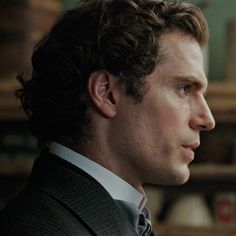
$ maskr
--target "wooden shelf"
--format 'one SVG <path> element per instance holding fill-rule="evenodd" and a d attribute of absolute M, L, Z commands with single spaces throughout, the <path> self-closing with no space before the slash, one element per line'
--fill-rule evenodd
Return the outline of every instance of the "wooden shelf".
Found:
<path fill-rule="evenodd" d="M 236 83 L 210 83 L 208 89 L 206 99 L 213 114 L 216 120 L 216 122 L 228 123 L 232 124 L 236 124 Z"/>
<path fill-rule="evenodd" d="M 191 176 L 189 180 L 186 184 L 178 186 L 159 186 L 148 184 L 147 185 L 155 188 L 157 187 L 165 191 L 170 193 L 181 194 L 184 192 L 199 192 L 209 194 L 216 192 L 227 191 L 236 191 L 236 165 L 202 164 L 192 164 L 190 167 Z M 31 171 L 33 160 L 29 159 L 25 160 L 15 160 L 0 160 L 0 178 L 10 177 L 11 178 L 18 177 L 16 176 L 28 177 Z"/>
<path fill-rule="evenodd" d="M 191 179 L 194 181 L 210 180 L 214 181 L 225 180 L 223 181 L 234 180 L 236 183 L 236 164 L 231 164 L 233 165 L 227 164 L 217 164 L 212 163 L 208 164 L 194 164 L 190 165 Z"/>
<path fill-rule="evenodd" d="M 0 160 L 0 176 L 25 176 L 27 177 L 30 173 L 32 168 L 33 162 L 33 160 Z"/>
<path fill-rule="evenodd" d="M 221 180 L 225 181 L 232 180 L 236 183 L 236 164 L 228 165 L 230 164 L 216 164 L 212 163 L 210 164 L 191 164 L 190 166 L 191 178 L 190 176 L 191 181 L 197 182 L 198 181 L 217 181 Z M 0 175 L 9 175 L 20 174 L 27 175 L 30 173 L 32 165 L 34 160 L 29 159 L 25 160 L 1 160 L 0 158 Z"/>
<path fill-rule="evenodd" d="M 154 230 L 157 234 L 159 236 L 235 236 L 236 234 L 236 226 L 226 225 L 222 225 L 216 224 L 210 227 L 194 227 L 182 226 L 178 226 L 167 224 L 162 224 L 158 225 L 154 225 Z"/>
<path fill-rule="evenodd" d="M 20 104 L 19 100 L 15 97 L 14 92 L 15 94 L 15 90 L 19 88 L 19 84 L 17 82 L 14 78 L 14 76 L 10 77 L 12 78 L 0 80 L 0 120 L 13 120 L 22 121 L 26 119 L 26 115 L 24 114 L 23 109 L 20 108 Z"/>
<path fill-rule="evenodd" d="M 211 194 L 215 192 L 221 192 L 225 191 L 236 192 L 236 165 L 222 164 L 196 164 L 194 163 L 190 165 L 190 171 L 191 175 L 189 181 L 183 185 L 173 186 L 167 186 L 157 185 L 159 186 L 147 184 L 146 186 L 157 187 L 171 194 L 181 194 L 187 192 L 200 192 L 206 194 Z"/>

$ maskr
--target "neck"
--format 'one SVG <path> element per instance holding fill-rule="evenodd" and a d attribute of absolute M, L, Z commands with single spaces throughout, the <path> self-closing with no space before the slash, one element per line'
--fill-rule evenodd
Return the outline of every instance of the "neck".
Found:
<path fill-rule="evenodd" d="M 132 186 L 138 191 L 141 193 L 145 192 L 144 191 L 142 185 L 142 184 L 136 176 L 134 172 L 130 166 L 129 163 L 124 163 L 124 158 L 115 156 L 107 147 L 109 146 L 105 145 L 99 145 L 91 142 L 87 145 L 74 145 L 73 147 L 69 147 L 76 152 L 77 152 L 95 162 L 112 172 L 121 178 Z"/>

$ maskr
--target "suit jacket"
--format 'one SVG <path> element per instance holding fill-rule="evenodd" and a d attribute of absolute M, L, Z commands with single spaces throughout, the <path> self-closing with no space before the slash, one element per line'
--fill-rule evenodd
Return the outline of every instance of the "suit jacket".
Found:
<path fill-rule="evenodd" d="M 126 212 L 116 203 L 102 186 L 94 179 L 78 168 L 51 154 L 45 153 L 35 161 L 30 179 L 28 184 L 21 194 L 6 208 L 0 213 L 0 235 L 3 236 L 83 236 L 95 235 L 102 236 L 132 236 L 137 235 L 129 220 Z"/>

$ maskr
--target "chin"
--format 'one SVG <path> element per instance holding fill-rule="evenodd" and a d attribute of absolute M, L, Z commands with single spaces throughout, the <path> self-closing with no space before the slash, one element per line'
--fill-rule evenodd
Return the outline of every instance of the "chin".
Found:
<path fill-rule="evenodd" d="M 152 179 L 151 181 L 147 181 L 144 183 L 147 183 L 157 185 L 176 186 L 181 185 L 182 185 L 186 183 L 189 179 L 189 172 L 184 174 L 182 173 L 177 173 L 170 175 L 169 176 L 162 179 Z"/>
<path fill-rule="evenodd" d="M 184 179 L 180 179 L 176 181 L 176 185 L 182 185 L 188 182 L 189 178 L 182 178 Z"/>
<path fill-rule="evenodd" d="M 144 183 L 152 184 L 157 185 L 170 185 L 168 186 L 175 185 L 182 185 L 186 183 L 189 179 L 190 175 L 190 171 L 188 167 L 188 165 L 183 165 L 173 168 L 168 168 L 161 172 L 162 171 L 157 172 L 144 181 Z"/>
<path fill-rule="evenodd" d="M 189 180 L 190 176 L 190 171 L 187 165 L 183 166 L 185 167 L 181 166 L 183 167 L 173 169 L 172 172 L 170 171 L 165 183 L 163 184 L 168 185 L 182 185 L 186 183 Z"/>
<path fill-rule="evenodd" d="M 188 167 L 185 168 L 181 171 L 177 173 L 176 174 L 175 179 L 174 183 L 175 181 L 174 185 L 180 185 L 184 184 L 189 180 L 190 176 L 190 172 Z"/>

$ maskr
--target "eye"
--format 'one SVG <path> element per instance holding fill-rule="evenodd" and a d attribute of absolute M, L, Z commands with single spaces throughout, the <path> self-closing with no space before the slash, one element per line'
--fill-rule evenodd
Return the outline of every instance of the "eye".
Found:
<path fill-rule="evenodd" d="M 183 85 L 178 86 L 178 90 L 180 91 L 181 95 L 187 96 L 190 95 L 191 89 L 191 85 L 187 84 L 183 84 Z"/>

